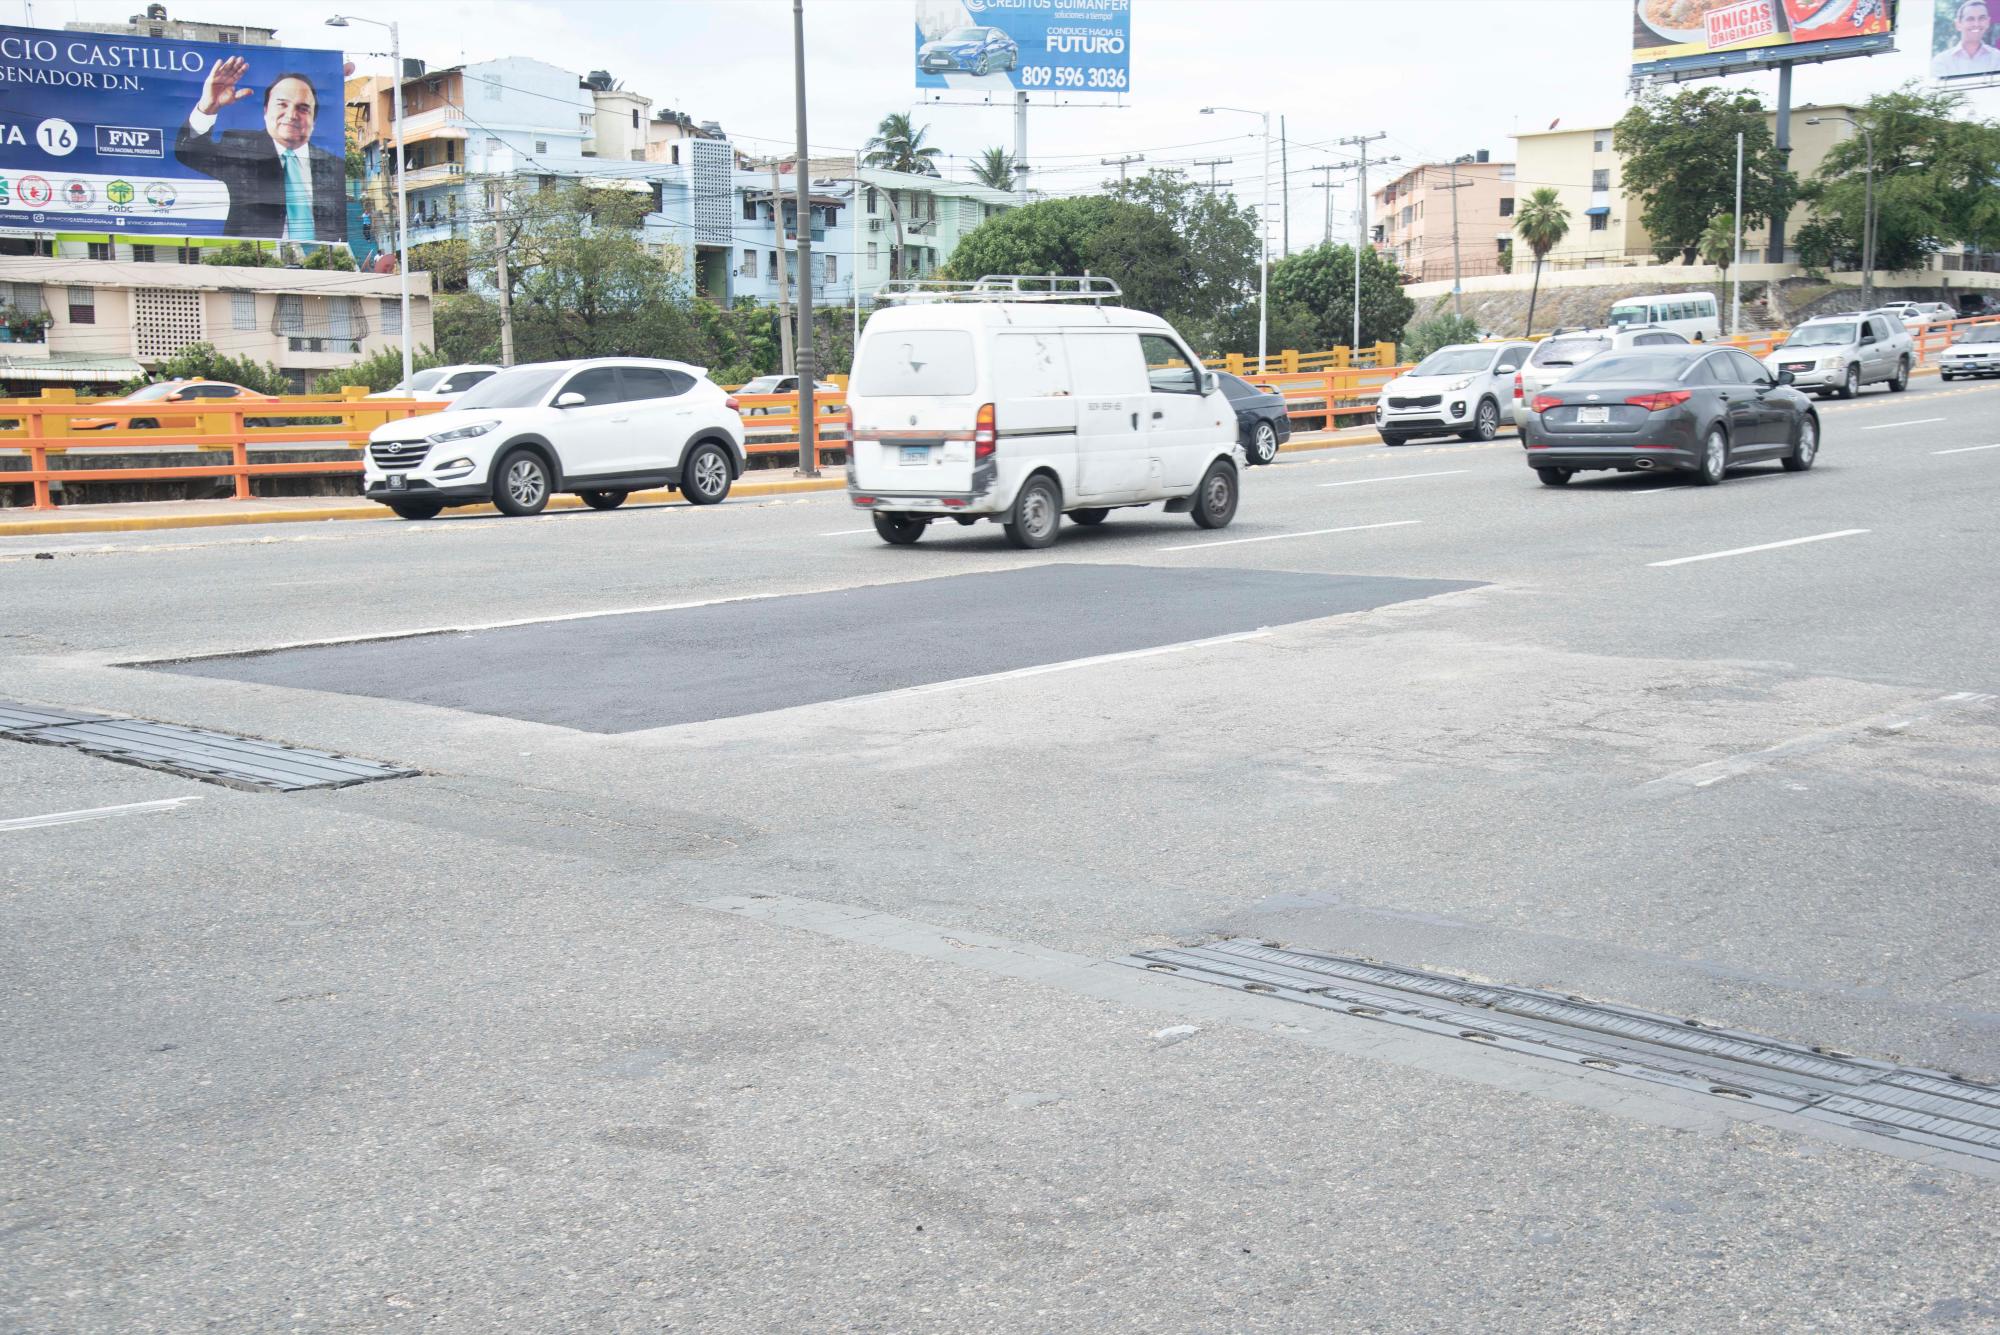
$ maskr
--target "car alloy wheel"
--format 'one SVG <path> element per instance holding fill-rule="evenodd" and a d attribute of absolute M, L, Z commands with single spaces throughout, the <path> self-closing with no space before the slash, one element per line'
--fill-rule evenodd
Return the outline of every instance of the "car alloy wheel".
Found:
<path fill-rule="evenodd" d="M 730 483 L 729 467 L 719 448 L 712 444 L 704 444 L 696 449 L 685 467 L 680 488 L 692 504 L 705 505 L 717 503 L 728 494 Z"/>
<path fill-rule="evenodd" d="M 548 466 L 541 457 L 529 449 L 517 448 L 502 459 L 499 470 L 499 484 L 494 493 L 494 504 L 502 513 L 517 517 L 537 514 L 546 506 L 550 491 L 550 475 Z"/>
<path fill-rule="evenodd" d="M 1280 451 L 1275 430 L 1269 422 L 1259 422 L 1254 430 L 1249 455 L 1249 462 L 1256 465 L 1269 465 Z"/>
<path fill-rule="evenodd" d="M 1851 400 L 1857 398 L 1860 391 L 1860 375 L 1858 365 L 1849 365 L 1841 390 L 1841 397 Z"/>
<path fill-rule="evenodd" d="M 1727 437 L 1720 425 L 1711 427 L 1705 440 L 1696 478 L 1701 485 L 1715 485 L 1722 481 L 1727 468 Z"/>
<path fill-rule="evenodd" d="M 1906 359 L 1899 362 L 1897 374 L 1890 384 L 1891 392 L 1903 392 L 1907 390 L 1909 383 L 1911 371 L 1909 361 Z"/>
<path fill-rule="evenodd" d="M 1497 406 L 1489 400 L 1482 400 L 1477 411 L 1474 429 L 1475 438 L 1480 441 L 1491 441 L 1497 437 L 1499 430 L 1499 416 Z"/>
<path fill-rule="evenodd" d="M 1780 462 L 1786 471 L 1801 472 L 1811 468 L 1816 457 L 1819 441 L 1818 428 L 1814 418 L 1808 415 L 1801 419 L 1794 451 Z"/>

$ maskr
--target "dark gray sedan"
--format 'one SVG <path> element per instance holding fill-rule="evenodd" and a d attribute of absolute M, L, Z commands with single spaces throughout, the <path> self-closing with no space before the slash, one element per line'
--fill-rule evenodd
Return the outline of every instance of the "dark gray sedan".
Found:
<path fill-rule="evenodd" d="M 1730 466 L 1776 459 L 1789 472 L 1811 468 L 1820 444 L 1820 423 L 1808 396 L 1792 388 L 1789 372 L 1773 377 L 1760 363 L 1739 349 L 1692 346 L 1605 353 L 1592 359 L 1530 400 L 1522 434 L 1526 460 L 1546 486 L 1563 486 L 1580 470 L 1689 472 L 1700 485 L 1718 484 Z"/>

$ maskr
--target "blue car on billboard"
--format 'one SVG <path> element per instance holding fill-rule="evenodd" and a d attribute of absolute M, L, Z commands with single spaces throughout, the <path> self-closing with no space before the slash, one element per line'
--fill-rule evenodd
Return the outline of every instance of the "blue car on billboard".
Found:
<path fill-rule="evenodd" d="M 936 74 L 959 72 L 982 76 L 995 72 L 1013 71 L 1019 65 L 1019 46 L 1013 38 L 998 28 L 983 26 L 966 26 L 949 31 L 941 37 L 923 44 L 918 50 L 918 67 L 921 73 Z"/>

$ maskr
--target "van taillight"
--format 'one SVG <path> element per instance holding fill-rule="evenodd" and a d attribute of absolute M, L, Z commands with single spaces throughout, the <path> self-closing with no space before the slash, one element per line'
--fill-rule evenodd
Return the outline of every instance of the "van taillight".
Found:
<path fill-rule="evenodd" d="M 974 461 L 990 458 L 997 452 L 997 431 L 995 407 L 989 403 L 981 406 L 977 412 L 974 435 Z"/>

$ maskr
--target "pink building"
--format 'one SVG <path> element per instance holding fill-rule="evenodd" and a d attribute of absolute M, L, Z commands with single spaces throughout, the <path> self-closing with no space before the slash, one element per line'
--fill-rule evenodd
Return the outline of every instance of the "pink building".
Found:
<path fill-rule="evenodd" d="M 1514 164 L 1491 162 L 1484 150 L 1453 163 L 1424 164 L 1410 169 L 1372 195 L 1372 239 L 1378 252 L 1396 259 L 1412 282 L 1452 278 L 1455 225 L 1461 275 L 1470 276 L 1504 272 L 1512 246 L 1515 199 Z"/>

